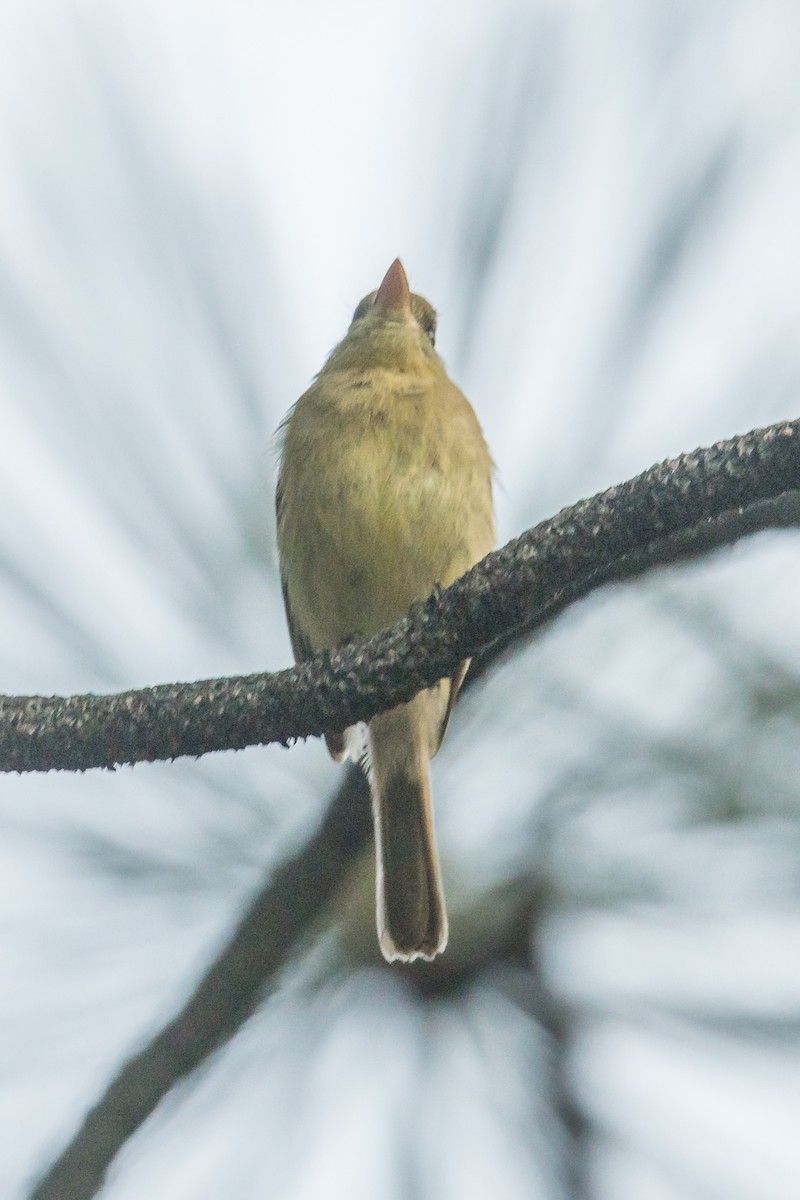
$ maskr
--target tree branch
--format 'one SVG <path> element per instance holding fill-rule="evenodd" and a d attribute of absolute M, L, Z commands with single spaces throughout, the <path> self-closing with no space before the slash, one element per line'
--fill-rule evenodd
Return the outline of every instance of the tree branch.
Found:
<path fill-rule="evenodd" d="M 366 643 L 323 654 L 289 671 L 161 686 L 106 696 L 0 698 L 0 770 L 19 771 L 86 768 L 165 759 L 315 735 L 365 719 L 413 696 L 498 639 L 508 640 L 603 583 L 697 554 L 774 523 L 769 504 L 800 488 L 800 422 L 794 420 L 758 430 L 659 464 L 634 479 L 566 509 L 490 555 L 445 591 L 415 605 L 404 619 Z"/>
<path fill-rule="evenodd" d="M 472 682 L 522 639 L 530 636 L 571 603 L 608 581 L 630 578 L 656 566 L 689 559 L 761 529 L 797 525 L 800 521 L 800 495 L 788 487 L 797 487 L 798 428 L 795 424 L 775 427 L 656 468 L 625 486 L 634 496 L 619 501 L 620 488 L 568 509 L 499 552 L 469 574 L 483 578 L 490 559 L 501 563 L 483 584 L 492 596 L 493 580 L 500 576 L 504 607 L 516 582 L 505 578 L 520 568 L 538 589 L 528 602 L 527 617 L 510 623 L 481 653 L 466 680 Z M 72 1141 L 31 1194 L 31 1200 L 88 1200 L 98 1192 L 112 1159 L 172 1087 L 233 1036 L 245 1022 L 302 937 L 327 906 L 354 858 L 367 842 L 370 829 L 367 789 L 361 772 L 351 768 L 316 835 L 267 881 L 180 1013 L 146 1047 L 126 1063 L 84 1121 Z M 727 510 L 720 496 L 717 514 L 698 517 L 698 498 L 693 498 L 694 525 L 667 522 L 661 507 L 661 533 L 658 514 L 651 513 L 646 528 L 649 534 L 630 549 L 608 555 L 569 577 L 568 563 L 585 561 L 559 539 L 571 539 L 573 525 L 586 543 L 599 539 L 608 548 L 615 523 L 644 501 L 640 481 L 649 479 L 665 505 L 658 480 L 665 476 L 681 495 L 699 475 L 708 471 L 707 457 L 714 456 L 713 477 L 740 443 L 749 443 L 748 455 L 758 451 L 756 467 L 748 464 L 748 497 Z M 453 978 L 446 958 L 415 976 L 424 992 L 447 989 L 471 977 L 463 963 Z M 794 447 L 792 464 L 776 465 L 770 446 L 785 436 Z M 368 664 L 372 659 L 371 647 L 395 636 L 416 619 L 418 612 L 359 651 Z M 412 637 L 406 658 L 418 651 L 426 663 L 427 633 L 424 621 L 418 644 Z M 525 558 L 535 556 L 552 575 L 532 579 Z M 336 664 L 318 658 L 314 669 L 336 671 Z M 459 642 L 452 652 L 455 662 L 465 653 Z M 441 605 L 463 581 L 434 601 Z M 344 682 L 343 703 L 352 703 Z M 604 514 L 612 528 L 598 524 Z M 619 540 L 624 547 L 629 542 L 620 531 Z M 501 565 L 510 557 L 512 567 Z"/>

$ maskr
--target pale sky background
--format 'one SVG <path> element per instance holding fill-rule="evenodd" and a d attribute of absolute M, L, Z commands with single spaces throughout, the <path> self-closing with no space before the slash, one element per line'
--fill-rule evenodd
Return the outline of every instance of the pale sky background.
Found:
<path fill-rule="evenodd" d="M 8 693 L 101 691 L 285 666 L 291 660 L 277 581 L 272 508 L 275 428 L 396 254 L 440 312 L 439 350 L 478 412 L 500 470 L 497 500 L 501 542 L 568 504 L 687 449 L 795 415 L 800 377 L 800 7 L 792 0 L 589 0 L 386 4 L 155 0 L 8 0 L 0 5 L 0 688 Z M 549 905 L 535 938 L 546 990 L 563 1006 L 569 1032 L 566 1080 L 586 1122 L 582 1169 L 589 1200 L 784 1200 L 800 1191 L 800 867 L 798 536 L 767 534 L 701 565 L 593 596 L 464 701 L 433 770 L 441 845 L 454 912 L 509 881 L 544 889 Z M 269 869 L 308 835 L 341 776 L 318 743 L 89 774 L 0 779 L 0 1195 L 22 1198 L 122 1062 L 175 1011 Z M 104 1198 L 310 1200 L 573 1197 L 553 1105 L 553 1051 L 530 1008 L 490 972 L 449 1001 L 423 1006 L 392 972 L 353 962 L 333 938 L 312 969 L 300 969 L 211 1063 L 169 1097 L 116 1162 Z"/>

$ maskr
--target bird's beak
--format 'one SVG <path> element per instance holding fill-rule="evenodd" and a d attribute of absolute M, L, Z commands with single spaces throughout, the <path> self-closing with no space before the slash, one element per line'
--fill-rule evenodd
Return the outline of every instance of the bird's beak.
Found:
<path fill-rule="evenodd" d="M 397 310 L 401 311 L 410 309 L 410 292 L 406 274 L 398 257 L 391 265 L 385 275 L 375 297 L 375 306 L 385 310 Z"/>

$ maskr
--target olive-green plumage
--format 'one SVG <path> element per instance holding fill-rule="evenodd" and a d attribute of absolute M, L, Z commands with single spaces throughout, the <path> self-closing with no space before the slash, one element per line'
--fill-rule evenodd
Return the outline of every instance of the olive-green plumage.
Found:
<path fill-rule="evenodd" d="M 434 348 L 435 313 L 426 300 L 410 293 L 401 263 L 395 260 L 379 289 L 360 302 L 348 332 L 283 424 L 283 447 L 276 501 L 279 551 L 287 615 L 296 660 L 349 640 L 362 640 L 397 621 L 417 598 L 426 597 L 437 584 L 449 585 L 491 549 L 494 541 L 491 458 L 471 405 L 449 378 Z M 386 959 L 432 958 L 445 947 L 448 932 L 433 830 L 428 761 L 437 750 L 467 663 L 457 675 L 370 722 L 368 743 L 378 859 L 378 932 Z M 346 753 L 347 734 L 333 730 L 326 736 L 331 753 L 339 759 Z"/>

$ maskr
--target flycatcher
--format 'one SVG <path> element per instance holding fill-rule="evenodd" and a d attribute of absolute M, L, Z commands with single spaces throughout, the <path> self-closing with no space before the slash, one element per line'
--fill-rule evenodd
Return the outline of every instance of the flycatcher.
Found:
<path fill-rule="evenodd" d="M 276 498 L 278 544 L 285 606 L 294 654 L 299 663 L 325 648 L 368 638 L 404 616 L 414 600 L 427 597 L 436 585 L 448 586 L 491 550 L 495 538 L 492 491 L 493 463 L 473 408 L 449 378 L 435 348 L 436 313 L 426 300 L 410 292 L 403 266 L 395 259 L 378 289 L 359 302 L 347 333 L 281 426 L 282 454 Z M 368 722 L 365 761 L 371 781 L 377 860 L 377 926 L 381 950 L 386 960 L 434 959 L 446 946 L 448 930 L 433 823 L 429 762 L 437 751 L 469 662 L 464 662 L 454 675 Z M 336 761 L 361 755 L 357 731 L 336 729 L 326 732 L 327 747 Z"/>

